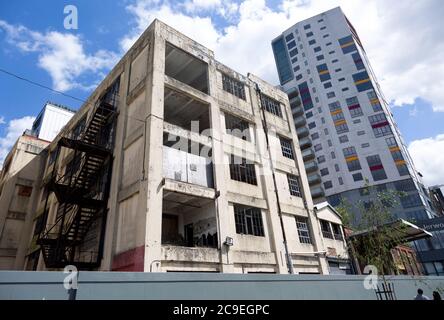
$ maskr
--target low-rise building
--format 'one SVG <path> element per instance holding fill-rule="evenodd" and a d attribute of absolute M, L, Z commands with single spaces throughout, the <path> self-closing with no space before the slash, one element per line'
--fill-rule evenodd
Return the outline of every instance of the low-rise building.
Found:
<path fill-rule="evenodd" d="M 102 82 L 60 133 L 48 147 L 35 209 L 34 226 L 28 234 L 29 242 L 23 267 L 33 270 L 55 270 L 70 265 L 89 270 L 162 272 L 181 271 L 244 273 L 329 273 L 321 227 L 315 213 L 287 95 L 254 75 L 241 75 L 216 60 L 212 51 L 156 19 Z M 343 240 L 334 237 L 330 248 L 343 248 Z M 325 217 L 330 222 L 341 224 L 337 217 Z"/>

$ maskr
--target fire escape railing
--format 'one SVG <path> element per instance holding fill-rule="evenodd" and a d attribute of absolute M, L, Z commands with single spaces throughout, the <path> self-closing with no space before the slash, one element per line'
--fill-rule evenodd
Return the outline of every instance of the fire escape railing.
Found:
<path fill-rule="evenodd" d="M 73 158 L 65 167 L 63 175 L 58 172 L 61 166 L 54 165 L 52 177 L 46 186 L 48 190 L 45 205 L 45 222 L 46 226 L 40 235 L 37 242 L 41 247 L 46 267 L 51 268 L 61 268 L 67 265 L 75 265 L 80 269 L 93 269 L 99 267 L 103 249 L 103 243 L 112 166 L 112 154 L 114 146 L 115 125 L 117 116 L 118 94 L 118 79 L 97 102 L 93 108 L 85 125 L 80 126 L 60 139 L 58 143 L 57 161 L 62 147 L 72 149 Z M 48 224 L 48 201 L 50 193 L 54 193 L 58 203 L 56 215 L 53 224 Z"/>

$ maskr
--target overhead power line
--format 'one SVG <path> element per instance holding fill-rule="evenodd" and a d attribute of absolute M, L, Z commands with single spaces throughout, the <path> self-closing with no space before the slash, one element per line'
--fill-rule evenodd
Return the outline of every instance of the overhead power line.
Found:
<path fill-rule="evenodd" d="M 42 84 L 29 79 L 25 78 L 14 73 L 8 71 L 4 69 L 0 68 L 0 72 L 2 72 L 10 76 L 34 85 L 51 91 L 69 98 L 76 100 L 80 102 L 86 102 L 85 100 L 76 97 L 62 92 Z"/>

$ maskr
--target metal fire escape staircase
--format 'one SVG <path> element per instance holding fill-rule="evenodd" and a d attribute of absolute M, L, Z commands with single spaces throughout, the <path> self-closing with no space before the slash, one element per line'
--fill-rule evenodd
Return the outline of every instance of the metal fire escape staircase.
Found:
<path fill-rule="evenodd" d="M 116 86 L 105 94 L 95 105 L 85 126 L 78 132 L 73 132 L 59 139 L 58 144 L 58 154 L 62 147 L 72 149 L 73 157 L 71 161 L 67 166 L 63 175 L 58 175 L 55 164 L 52 178 L 48 184 L 48 196 L 52 191 L 57 198 L 58 206 L 54 223 L 46 226 L 45 230 L 41 233 L 38 242 L 41 248 L 45 263 L 47 268 L 62 268 L 68 265 L 74 265 L 80 269 L 91 269 L 99 267 L 102 255 L 104 230 L 106 219 L 112 161 L 112 153 L 114 145 L 114 133 L 117 114 L 116 109 L 118 96 Z M 45 213 L 48 214 L 45 204 Z"/>

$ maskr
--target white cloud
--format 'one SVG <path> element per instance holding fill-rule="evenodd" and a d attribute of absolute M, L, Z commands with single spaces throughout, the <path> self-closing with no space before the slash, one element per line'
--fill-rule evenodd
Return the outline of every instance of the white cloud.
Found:
<path fill-rule="evenodd" d="M 5 158 L 9 152 L 11 148 L 15 143 L 18 137 L 21 136 L 26 129 L 30 129 L 35 118 L 30 116 L 26 116 L 22 118 L 14 119 L 9 122 L 7 127 L 5 131 L 5 135 L 2 137 L 0 137 L 0 166 L 2 166 Z"/>
<path fill-rule="evenodd" d="M 405 0 L 399 1 L 373 0 L 283 0 L 277 8 L 268 8 L 264 0 L 246 0 L 237 5 L 234 1 L 229 2 L 232 6 L 228 26 L 223 29 L 217 28 L 215 15 L 221 15 L 221 8 L 225 8 L 217 1 L 186 0 L 185 5 L 192 6 L 193 10 L 182 12 L 183 8 L 178 2 L 138 0 L 127 8 L 135 16 L 136 30 L 122 40 L 122 45 L 126 50 L 156 17 L 214 50 L 217 59 L 243 73 L 251 72 L 273 83 L 277 83 L 277 75 L 270 42 L 283 31 L 297 22 L 337 6 L 341 7 L 358 32 L 386 97 L 396 105 L 411 104 L 419 97 L 432 103 L 434 111 L 444 111 L 444 61 L 441 57 L 444 47 L 444 39 L 441 35 L 443 27 L 441 15 L 444 10 L 444 0 Z"/>
<path fill-rule="evenodd" d="M 220 7 L 222 4 L 221 0 L 189 0 L 184 3 L 184 6 L 187 12 L 193 12 L 212 9 Z"/>
<path fill-rule="evenodd" d="M 118 61 L 118 55 L 112 52 L 100 50 L 92 54 L 86 54 L 81 38 L 76 35 L 51 31 L 44 33 L 37 32 L 20 25 L 18 26 L 8 24 L 6 21 L 0 20 L 0 30 L 3 29 L 6 33 L 6 39 L 9 44 L 14 45 L 23 52 L 34 52 L 39 54 L 38 59 L 38 66 L 47 71 L 50 75 L 52 79 L 54 89 L 62 91 L 66 91 L 75 88 L 79 88 L 89 90 L 91 84 L 82 84 L 78 78 L 88 73 L 97 79 L 96 74 L 103 70 L 109 69 Z"/>
<path fill-rule="evenodd" d="M 408 149 L 413 159 L 417 170 L 422 173 L 425 184 L 430 186 L 433 185 L 444 184 L 444 134 L 440 134 L 433 138 L 428 138 L 414 141 L 409 144 Z"/>
<path fill-rule="evenodd" d="M 195 17 L 189 16 L 180 12 L 176 12 L 167 4 L 163 4 L 159 6 L 153 6 L 151 1 L 141 0 L 133 4 L 128 6 L 127 10 L 134 15 L 136 26 L 133 30 L 120 41 L 120 45 L 124 51 L 128 50 L 132 45 L 151 23 L 156 18 L 179 30 L 183 33 L 200 42 L 210 48 L 214 48 L 220 35 L 213 24 L 210 17 Z"/>
<path fill-rule="evenodd" d="M 2 116 L 0 116 L 0 125 L 2 125 L 6 123 L 5 120 L 6 119 Z"/>

